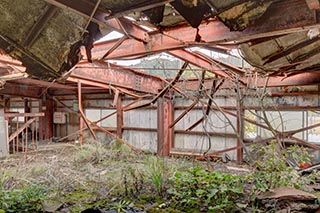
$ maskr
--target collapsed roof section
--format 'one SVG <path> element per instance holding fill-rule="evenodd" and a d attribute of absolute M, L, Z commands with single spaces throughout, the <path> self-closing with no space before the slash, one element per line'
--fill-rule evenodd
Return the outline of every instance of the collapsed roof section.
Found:
<path fill-rule="evenodd" d="M 8 54 L 15 58 L 19 59 L 27 68 L 27 72 L 42 79 L 48 79 L 58 77 L 60 72 L 62 72 L 66 62 L 68 62 L 68 56 L 75 43 L 81 40 L 81 34 L 86 26 L 87 20 L 82 17 L 67 10 L 63 10 L 49 4 L 41 0 L 28 0 L 22 1 L 18 0 L 8 1 L 0 1 L 0 20 L 0 48 Z"/>
<path fill-rule="evenodd" d="M 203 21 L 217 16 L 231 31 L 244 29 L 265 13 L 275 0 L 262 1 L 234 0 L 215 1 L 211 0 L 128 0 L 111 1 L 107 0 L 80 0 L 76 1 L 62 0 L 5 0 L 0 2 L 0 8 L 2 12 L 0 16 L 0 48 L 12 57 L 22 61 L 23 65 L 27 67 L 27 72 L 33 76 L 45 80 L 49 80 L 57 78 L 76 64 L 81 58 L 79 48 L 85 45 L 87 58 L 90 62 L 92 43 L 97 39 L 113 30 L 117 31 L 146 45 L 150 40 L 149 32 L 143 32 L 140 25 L 149 26 L 152 31 L 162 31 L 173 26 L 178 26 L 187 24 L 196 29 Z M 201 35 L 195 37 L 196 42 L 201 42 Z"/>

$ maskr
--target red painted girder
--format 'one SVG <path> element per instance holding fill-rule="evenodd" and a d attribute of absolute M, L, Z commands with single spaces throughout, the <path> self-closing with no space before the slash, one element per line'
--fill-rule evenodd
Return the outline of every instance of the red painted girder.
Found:
<path fill-rule="evenodd" d="M 8 112 L 10 113 L 5 113 L 4 117 L 6 118 L 4 119 L 15 117 L 39 117 L 44 116 L 44 113 L 43 112 L 31 113 L 12 113 Z"/>
<path fill-rule="evenodd" d="M 306 0 L 293 0 L 275 3 L 274 9 L 272 8 L 260 19 L 255 24 L 250 26 L 242 32 L 230 31 L 222 22 L 213 19 L 202 23 L 199 27 L 199 34 L 201 37 L 201 42 L 194 42 L 197 30 L 187 25 L 168 28 L 161 33 L 157 33 L 153 32 L 149 34 L 150 41 L 146 43 L 140 42 L 133 39 L 127 39 L 115 50 L 106 57 L 108 59 L 112 59 L 129 57 L 145 55 L 153 53 L 179 49 L 192 46 L 201 46 L 211 44 L 217 44 L 223 42 L 236 41 L 241 42 L 253 39 L 285 34 L 294 32 L 307 30 L 313 27 L 319 27 L 319 22 L 317 19 L 317 15 L 309 9 L 305 1 Z M 101 58 L 109 49 L 113 47 L 117 40 L 113 40 L 95 44 L 93 50 L 93 58 Z M 267 17 L 269 21 L 265 21 Z"/>
<path fill-rule="evenodd" d="M 149 75 L 145 73 L 136 71 L 128 68 L 123 67 L 108 63 L 100 63 L 96 62 L 94 63 L 81 63 L 77 65 L 70 75 L 70 77 L 88 80 L 95 82 L 100 85 L 103 84 L 107 86 L 115 86 L 135 91 L 147 93 L 158 94 L 159 90 L 163 89 L 164 82 L 161 78 Z"/>
<path fill-rule="evenodd" d="M 10 82 L 16 83 L 24 85 L 29 85 L 42 88 L 60 89 L 67 90 L 77 90 L 77 88 L 73 86 L 70 86 L 58 83 L 52 82 L 48 82 L 34 79 L 26 78 L 21 78 L 23 79 L 11 80 Z"/>
<path fill-rule="evenodd" d="M 267 87 L 272 87 L 293 86 L 314 85 L 320 83 L 320 71 L 312 71 L 314 72 L 309 72 L 298 74 L 288 77 L 283 77 L 279 76 L 279 77 L 275 76 L 269 77 L 268 82 L 266 78 L 259 78 L 256 80 L 253 78 L 242 78 L 244 83 L 245 83 L 250 87 L 257 85 L 259 87 L 264 87 L 267 81 Z"/>
<path fill-rule="evenodd" d="M 39 99 L 42 92 L 42 89 L 37 87 L 24 85 L 15 84 L 8 82 L 7 82 L 4 87 L 4 88 L 0 90 L 0 94 L 3 95 L 9 95 L 19 97 L 24 97 L 37 98 Z"/>
<path fill-rule="evenodd" d="M 241 77 L 241 81 L 250 88 L 260 87 L 260 88 L 265 86 L 270 87 L 296 86 L 313 85 L 320 83 L 320 71 L 316 71 L 312 72 L 308 72 L 294 75 L 289 77 L 273 76 L 268 78 L 258 77 L 257 78 L 253 77 L 252 78 L 248 77 Z M 176 87 L 182 90 L 197 90 L 199 86 L 199 79 L 191 79 L 185 82 L 177 82 Z M 234 83 L 227 79 L 226 79 L 220 89 L 230 89 L 234 87 Z M 204 82 L 204 86 L 209 89 L 212 83 L 212 79 L 206 79 Z"/>
<path fill-rule="evenodd" d="M 184 49 L 180 49 L 182 50 L 172 50 L 168 52 L 171 55 L 187 62 L 194 65 L 209 71 L 217 75 L 224 77 L 230 77 L 225 72 L 221 70 L 221 68 L 210 62 L 202 57 L 201 57 L 195 53 L 192 52 Z"/>

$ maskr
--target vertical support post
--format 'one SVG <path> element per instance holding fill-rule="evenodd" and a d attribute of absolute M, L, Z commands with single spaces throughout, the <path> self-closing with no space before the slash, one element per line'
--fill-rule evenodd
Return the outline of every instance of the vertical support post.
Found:
<path fill-rule="evenodd" d="M 26 144 L 28 131 L 28 127 L 26 127 L 25 131 L 21 133 L 22 135 L 22 152 L 25 152 L 26 148 Z M 29 101 L 26 97 L 24 100 L 24 112 L 26 113 L 30 113 L 31 111 L 29 105 Z M 27 122 L 29 118 L 28 117 L 24 117 L 24 121 L 25 123 Z"/>
<path fill-rule="evenodd" d="M 45 138 L 48 139 L 52 138 L 53 136 L 53 119 L 54 103 L 52 99 L 47 98 L 46 101 L 45 121 L 46 126 L 45 133 Z"/>
<path fill-rule="evenodd" d="M 31 112 L 30 109 L 29 104 L 29 100 L 28 99 L 24 99 L 24 112 L 26 113 L 30 113 Z M 26 116 L 24 119 L 25 121 L 23 122 L 27 122 L 28 118 Z"/>
<path fill-rule="evenodd" d="M 44 117 L 39 117 L 39 128 L 38 126 L 39 132 L 38 130 L 39 136 L 38 140 L 40 141 L 44 139 L 45 126 L 44 125 Z M 39 112 L 43 112 L 43 101 L 41 98 L 39 101 Z"/>
<path fill-rule="evenodd" d="M 173 128 L 169 127 L 171 123 L 172 123 L 174 119 L 173 114 L 174 116 L 174 110 L 172 101 L 168 99 L 162 97 L 158 99 L 157 116 L 157 127 L 158 125 L 157 137 L 158 141 L 157 146 L 157 154 L 160 156 L 168 156 L 174 144 L 174 133 Z"/>
<path fill-rule="evenodd" d="M 116 108 L 117 112 L 117 136 L 122 139 L 123 127 L 123 117 L 122 96 L 120 93 L 117 98 Z"/>
<path fill-rule="evenodd" d="M 5 98 L 4 101 L 4 113 L 9 112 L 10 110 L 10 98 Z M 13 127 L 12 118 L 9 118 L 8 121 L 8 127 L 9 125 L 10 129 L 8 129 L 8 134 L 11 134 L 12 132 Z"/>
<path fill-rule="evenodd" d="M 5 113 L 10 111 L 10 98 L 5 98 L 4 101 L 4 111 Z"/>
<path fill-rule="evenodd" d="M 14 150 L 16 150 L 12 153 L 18 152 L 19 141 L 19 137 L 16 137 L 16 145 L 15 143 Z M 16 130 L 18 130 L 19 126 L 19 117 L 16 117 L 17 121 L 16 119 Z"/>
<path fill-rule="evenodd" d="M 83 116 L 79 116 L 79 131 L 80 129 L 79 136 L 80 136 L 79 139 L 79 143 L 82 144 L 83 142 L 83 130 L 82 130 L 84 126 L 84 121 L 82 117 Z M 82 98 L 81 83 L 82 82 L 78 81 L 78 104 L 79 110 L 80 112 L 80 107 L 82 110 Z"/>
<path fill-rule="evenodd" d="M 242 146 L 244 137 L 244 115 L 245 111 L 243 109 L 241 105 L 237 105 L 240 106 L 240 109 L 238 109 L 237 124 L 237 129 L 239 136 L 237 139 L 237 145 L 238 147 Z M 237 162 L 238 164 L 242 164 L 243 162 L 243 148 L 239 148 L 238 150 L 237 148 Z"/>

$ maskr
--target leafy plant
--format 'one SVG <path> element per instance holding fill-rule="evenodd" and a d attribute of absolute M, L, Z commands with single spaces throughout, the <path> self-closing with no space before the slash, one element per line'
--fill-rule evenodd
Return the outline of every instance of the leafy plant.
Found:
<path fill-rule="evenodd" d="M 256 171 L 252 173 L 249 177 L 253 182 L 253 192 L 262 191 L 266 191 L 276 187 L 280 187 L 287 186 L 297 188 L 301 188 L 312 180 L 308 177 L 301 177 L 299 174 L 288 162 L 289 156 L 298 162 L 303 160 L 308 159 L 305 150 L 297 147 L 289 149 L 289 151 L 283 150 L 280 149 L 277 143 L 273 142 L 266 146 L 261 146 L 258 151 L 259 151 L 259 159 L 255 160 Z M 303 151 L 304 156 L 300 155 Z"/>
<path fill-rule="evenodd" d="M 172 197 L 174 205 L 182 210 L 192 211 L 192 209 L 200 209 L 201 211 L 218 212 L 224 211 L 228 212 L 244 206 L 237 202 L 242 195 L 243 197 L 243 185 L 244 181 L 242 177 L 237 176 L 219 171 L 209 172 L 201 168 L 196 167 L 184 172 L 177 172 L 171 179 L 171 186 L 168 190 L 168 192 Z"/>
<path fill-rule="evenodd" d="M 298 145 L 295 145 L 288 147 L 288 153 L 295 162 L 298 165 L 308 163 L 312 162 L 311 161 L 311 157 L 312 157 L 309 153 L 307 149 L 307 148 Z"/>
<path fill-rule="evenodd" d="M 41 187 L 35 185 L 31 185 L 20 189 L 8 190 L 0 190 L 0 212 L 2 211 L 1 210 L 8 213 L 13 212 L 40 212 L 42 207 L 41 205 L 41 201 L 46 195 L 46 191 Z"/>
<path fill-rule="evenodd" d="M 110 207 L 111 209 L 116 211 L 117 213 L 126 212 L 126 208 L 127 209 L 133 204 L 130 201 L 126 200 L 122 200 L 118 202 L 110 205 Z"/>

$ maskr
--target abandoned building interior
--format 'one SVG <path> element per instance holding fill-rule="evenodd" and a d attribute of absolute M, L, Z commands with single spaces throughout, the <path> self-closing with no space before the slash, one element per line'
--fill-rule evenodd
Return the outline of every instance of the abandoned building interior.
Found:
<path fill-rule="evenodd" d="M 0 118 L 0 156 L 6 156 L 10 153 L 25 152 L 36 149 L 40 142 L 71 142 L 82 143 L 94 139 L 106 142 L 117 140 L 133 149 L 148 151 L 162 156 L 177 155 L 220 157 L 242 163 L 248 156 L 248 146 L 253 143 L 266 143 L 273 140 L 281 141 L 282 145 L 297 144 L 310 148 L 315 154 L 315 160 L 319 160 L 320 140 L 319 90 L 320 38 L 319 12 L 320 4 L 319 0 L 265 0 L 261 1 L 243 0 L 138 0 L 134 1 L 84 0 L 73 1 L 65 0 L 1 0 L 0 5 L 0 47 L 1 51 L 0 64 L 1 101 Z"/>

